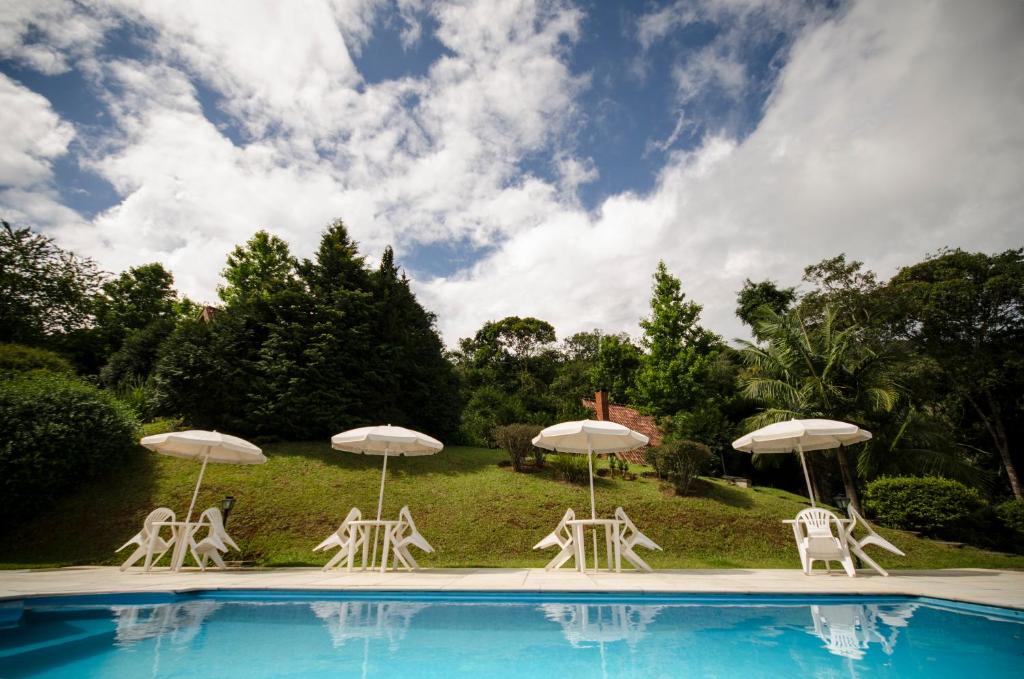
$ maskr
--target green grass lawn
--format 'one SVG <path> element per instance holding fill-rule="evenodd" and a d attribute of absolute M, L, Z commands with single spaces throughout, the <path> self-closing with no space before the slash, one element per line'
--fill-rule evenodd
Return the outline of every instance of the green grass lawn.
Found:
<path fill-rule="evenodd" d="M 519 474 L 496 464 L 506 458 L 501 451 L 451 446 L 436 456 L 390 459 L 384 515 L 394 518 L 403 504 L 409 504 L 419 529 L 437 551 L 418 558 L 423 567 L 543 567 L 554 551 L 534 552 L 530 547 L 552 530 L 568 506 L 589 515 L 588 488 L 556 481 L 548 470 Z M 324 442 L 269 444 L 265 449 L 269 462 L 260 466 L 209 465 L 197 505 L 198 510 L 218 503 L 224 495 L 233 494 L 238 502 L 227 527 L 242 549 L 241 558 L 264 566 L 319 565 L 328 557 L 312 553 L 310 548 L 332 532 L 353 504 L 372 517 L 376 508 L 381 458 L 335 452 Z M 642 554 L 654 568 L 799 568 L 790 528 L 780 523 L 806 506 L 806 499 L 772 488 L 744 490 L 711 479 L 700 482 L 697 497 L 676 497 L 667 485 L 648 478 L 629 480 L 598 478 L 596 484 L 598 514 L 610 517 L 616 506 L 623 506 L 640 529 L 662 546 L 665 551 Z M 51 509 L 0 536 L 0 568 L 119 563 L 127 555 L 113 552 L 139 529 L 146 514 L 156 506 L 169 506 L 183 519 L 199 469 L 197 464 L 141 450 L 115 474 L 55 501 Z M 958 549 L 898 532 L 880 531 L 908 553 L 905 559 L 879 552 L 877 559 L 883 566 L 897 568 L 939 568 L 962 567 L 1024 568 L 1024 556 L 1010 556 L 969 548 Z"/>

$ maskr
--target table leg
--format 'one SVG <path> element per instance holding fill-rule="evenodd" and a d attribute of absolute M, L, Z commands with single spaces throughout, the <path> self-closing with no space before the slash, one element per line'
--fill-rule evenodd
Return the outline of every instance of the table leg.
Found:
<path fill-rule="evenodd" d="M 366 571 L 369 552 L 369 530 L 368 526 L 361 526 L 360 528 L 363 532 L 363 540 L 362 559 L 361 570 Z"/>
<path fill-rule="evenodd" d="M 574 535 L 574 540 L 576 567 L 577 571 L 581 573 L 585 571 L 585 545 L 583 544 L 584 532 L 582 525 L 573 525 Z"/>
<path fill-rule="evenodd" d="M 606 551 L 606 566 L 607 570 L 611 571 L 613 566 L 612 545 L 612 525 L 605 525 Z"/>
<path fill-rule="evenodd" d="M 614 564 L 615 572 L 621 572 L 621 553 L 620 532 L 620 528 L 619 524 L 613 524 L 612 527 L 613 532 L 614 554 Z"/>
<path fill-rule="evenodd" d="M 381 573 L 386 572 L 388 560 L 392 529 L 388 526 L 385 526 L 383 531 L 384 535 L 383 537 L 382 560 L 380 570 Z"/>
<path fill-rule="evenodd" d="M 172 570 L 179 571 L 183 566 L 189 541 L 191 538 L 190 523 L 186 523 L 183 527 L 179 528 L 179 534 L 176 542 L 172 566 Z"/>

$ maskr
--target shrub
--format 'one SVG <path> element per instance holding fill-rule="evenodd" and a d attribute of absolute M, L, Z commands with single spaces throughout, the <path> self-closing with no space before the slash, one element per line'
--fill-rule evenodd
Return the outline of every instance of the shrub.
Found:
<path fill-rule="evenodd" d="M 129 409 L 108 394 L 74 377 L 41 371 L 36 371 L 0 381 L 0 514 L 8 518 L 26 515 L 54 496 L 74 488 L 81 481 L 114 466 L 135 447 L 137 423 Z"/>
<path fill-rule="evenodd" d="M 184 424 L 182 420 L 177 418 L 164 417 L 155 419 L 149 422 L 144 423 L 141 427 L 140 435 L 141 437 L 184 430 Z"/>
<path fill-rule="evenodd" d="M 520 473 L 523 469 L 523 462 L 533 449 L 532 440 L 541 430 L 539 426 L 527 424 L 511 424 L 495 427 L 493 431 L 494 439 L 500 447 L 506 450 L 510 457 L 514 470 Z"/>
<path fill-rule="evenodd" d="M 589 471 L 587 459 L 585 455 L 565 454 L 557 454 L 550 458 L 549 463 L 558 477 L 570 483 L 579 484 L 587 483 L 589 479 Z"/>
<path fill-rule="evenodd" d="M 0 344 L 0 372 L 25 372 L 33 370 L 47 370 L 51 372 L 73 374 L 74 370 L 71 364 L 65 359 L 56 353 L 42 349 L 15 344 Z"/>
<path fill-rule="evenodd" d="M 1014 532 L 1019 533 L 1021 538 L 1024 539 L 1024 500 L 1015 499 L 1007 501 L 996 506 L 995 511 L 1000 521 L 1004 527 Z"/>
<path fill-rule="evenodd" d="M 660 445 L 660 449 L 656 455 L 662 472 L 672 481 L 677 494 L 682 495 L 687 493 L 691 484 L 703 465 L 712 459 L 712 453 L 707 445 L 693 441 L 685 440 L 677 440 Z"/>
<path fill-rule="evenodd" d="M 662 461 L 661 456 L 661 447 L 655 446 L 649 446 L 644 451 L 644 459 L 646 464 L 654 469 L 655 475 L 659 478 L 663 478 L 663 472 L 661 466 Z"/>
<path fill-rule="evenodd" d="M 981 510 L 984 504 L 977 491 L 957 481 L 938 477 L 882 477 L 867 484 L 864 495 L 865 509 L 884 525 L 911 530 L 938 537 L 962 533 L 963 527 L 971 521 L 971 517 Z"/>

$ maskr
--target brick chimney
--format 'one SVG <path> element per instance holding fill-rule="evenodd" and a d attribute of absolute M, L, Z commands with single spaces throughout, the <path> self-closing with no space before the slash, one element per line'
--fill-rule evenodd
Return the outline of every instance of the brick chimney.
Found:
<path fill-rule="evenodd" d="M 608 392 L 602 389 L 595 392 L 595 409 L 597 421 L 605 421 L 609 420 L 609 411 Z"/>

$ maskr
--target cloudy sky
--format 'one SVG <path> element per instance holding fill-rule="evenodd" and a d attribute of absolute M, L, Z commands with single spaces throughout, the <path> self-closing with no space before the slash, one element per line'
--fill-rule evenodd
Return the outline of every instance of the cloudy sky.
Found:
<path fill-rule="evenodd" d="M 310 256 L 326 223 L 342 217 L 371 261 L 390 243 L 450 345 L 492 318 L 530 314 L 553 322 L 560 335 L 596 327 L 635 334 L 648 305 L 651 273 L 662 258 L 704 308 L 705 323 L 728 338 L 744 334 L 732 312 L 744 277 L 797 284 L 803 266 L 844 251 L 885 275 L 946 245 L 993 251 L 1024 245 L 1024 7 L 1020 0 L 799 2 L 782 0 L 548 1 L 305 0 L 301 2 L 174 0 L 3 0 L 0 20 L 0 216 L 36 228 L 114 272 L 154 260 L 171 268 L 181 292 L 212 302 L 226 253 L 261 227 L 287 240 L 297 255 Z"/>

